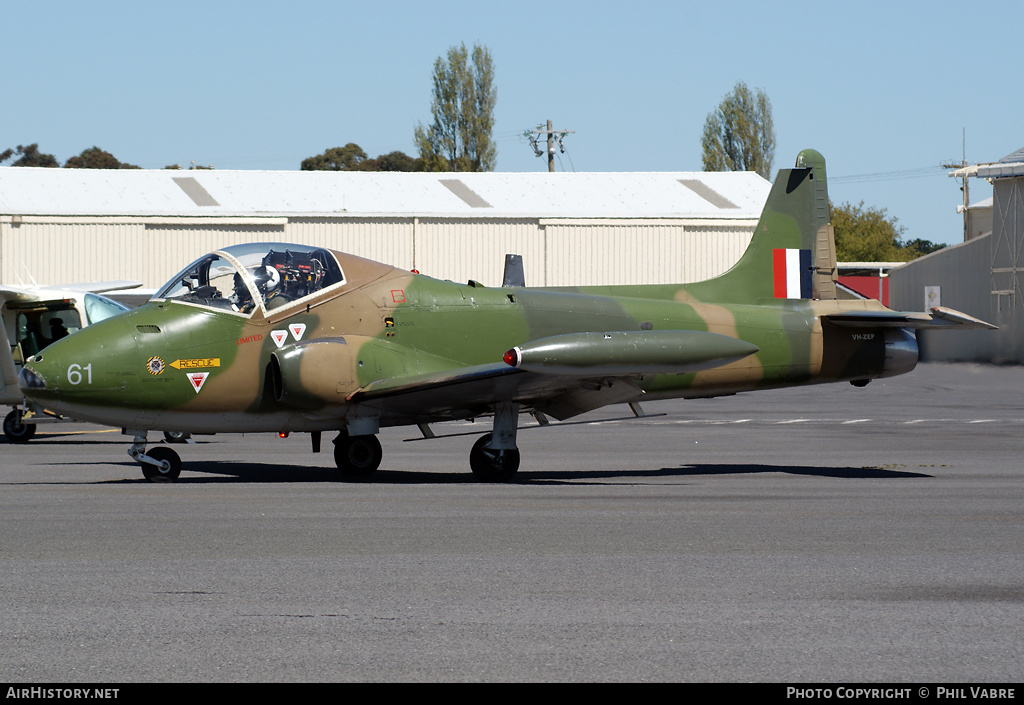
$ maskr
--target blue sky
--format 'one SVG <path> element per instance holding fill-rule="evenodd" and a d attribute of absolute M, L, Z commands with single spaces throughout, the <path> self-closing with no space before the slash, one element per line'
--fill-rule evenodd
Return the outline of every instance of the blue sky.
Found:
<path fill-rule="evenodd" d="M 801 148 L 816 148 L 827 158 L 831 200 L 887 209 L 906 229 L 905 237 L 952 243 L 962 240 L 959 184 L 937 165 L 962 158 L 964 132 L 968 162 L 995 161 L 1024 145 L 1024 93 L 1016 83 L 1020 30 L 1024 23 L 1024 2 L 737 2 L 550 2 L 536 3 L 291 0 L 287 2 L 0 0 L 4 31 L 3 107 L 0 111 L 0 149 L 35 142 L 62 162 L 94 144 L 145 169 L 192 162 L 224 169 L 298 169 L 301 159 L 353 141 L 372 157 L 398 149 L 414 156 L 413 130 L 430 119 L 432 62 L 455 44 L 484 44 L 493 54 L 498 94 L 495 131 L 498 171 L 543 171 L 547 160 L 536 157 L 521 133 L 551 118 L 556 128 L 573 129 L 555 166 L 563 171 L 700 171 L 700 135 L 706 117 L 738 80 L 765 91 L 772 102 L 777 139 L 775 169 L 790 165 Z M 972 182 L 972 197 L 992 194 L 985 182 Z"/>

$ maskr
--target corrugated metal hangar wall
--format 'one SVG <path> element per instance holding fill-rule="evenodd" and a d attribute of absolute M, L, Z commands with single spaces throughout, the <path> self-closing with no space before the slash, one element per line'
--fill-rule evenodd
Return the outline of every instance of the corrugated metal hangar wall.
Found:
<path fill-rule="evenodd" d="M 938 251 L 890 272 L 890 300 L 894 308 L 905 310 L 926 310 L 929 306 L 942 305 L 957 309 L 999 326 L 998 331 L 918 332 L 923 361 L 974 361 L 998 363 L 1024 363 L 1024 290 L 1021 279 L 1024 266 L 1024 163 L 1008 164 L 1004 162 L 979 169 L 979 176 L 992 179 L 993 188 L 993 233 Z"/>
<path fill-rule="evenodd" d="M 0 168 L 0 276 L 5 284 L 34 281 L 48 284 L 135 278 L 155 289 L 196 257 L 228 245 L 264 241 L 308 243 L 340 250 L 444 279 L 501 285 L 505 253 L 522 254 L 528 286 L 553 286 L 685 282 L 710 278 L 728 269 L 746 249 L 771 184 L 753 173 L 563 174 L 397 174 L 345 172 L 246 172 L 104 171 Z"/>
<path fill-rule="evenodd" d="M 757 220 L 716 223 L 688 220 L 617 220 L 515 219 L 501 220 L 336 218 L 76 219 L 25 216 L 17 223 L 0 221 L 0 275 L 4 282 L 62 283 L 132 278 L 141 280 L 150 288 L 160 285 L 198 255 L 234 244 L 265 241 L 312 243 L 455 281 L 476 280 L 486 285 L 501 285 L 505 253 L 523 255 L 528 286 L 570 286 L 600 284 L 670 283 L 702 280 L 719 274 L 737 261 L 749 242 Z"/>

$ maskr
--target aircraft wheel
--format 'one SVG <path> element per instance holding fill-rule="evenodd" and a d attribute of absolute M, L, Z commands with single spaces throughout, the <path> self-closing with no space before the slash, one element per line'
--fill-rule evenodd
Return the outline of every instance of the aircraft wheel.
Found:
<path fill-rule="evenodd" d="M 160 446 L 151 449 L 146 455 L 153 459 L 165 464 L 164 468 L 146 463 L 142 463 L 142 471 L 147 480 L 154 482 L 170 482 L 175 480 L 179 477 L 181 469 L 181 459 L 174 450 Z"/>
<path fill-rule="evenodd" d="M 517 472 L 520 462 L 520 453 L 517 448 L 509 449 L 493 449 L 488 447 L 492 434 L 486 434 L 476 441 L 470 453 L 470 465 L 473 473 L 479 481 L 496 483 L 511 481 Z"/>
<path fill-rule="evenodd" d="M 379 466 L 382 460 L 382 450 L 380 442 L 375 435 L 349 436 L 342 434 L 335 441 L 334 455 L 336 464 L 344 477 L 362 478 L 370 476 Z"/>
<path fill-rule="evenodd" d="M 11 443 L 26 443 L 32 438 L 36 431 L 36 424 L 26 424 L 22 422 L 23 415 L 20 409 L 15 409 L 5 416 L 3 424 L 3 430 L 6 437 Z"/>
<path fill-rule="evenodd" d="M 166 442 L 171 443 L 185 443 L 190 438 L 190 434 L 185 432 L 165 431 L 163 434 Z"/>

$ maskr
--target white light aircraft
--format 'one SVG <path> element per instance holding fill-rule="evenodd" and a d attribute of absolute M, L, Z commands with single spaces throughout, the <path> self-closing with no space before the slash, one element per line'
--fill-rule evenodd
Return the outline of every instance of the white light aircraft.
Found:
<path fill-rule="evenodd" d="M 142 282 L 122 280 L 55 286 L 18 286 L 0 285 L 0 316 L 2 320 L 0 348 L 0 375 L 3 381 L 0 404 L 12 406 L 3 423 L 3 431 L 9 442 L 26 443 L 34 436 L 37 423 L 62 421 L 67 419 L 27 403 L 18 385 L 18 375 L 25 360 L 35 355 L 49 344 L 82 328 L 128 310 L 127 306 L 99 293 L 140 287 Z"/>

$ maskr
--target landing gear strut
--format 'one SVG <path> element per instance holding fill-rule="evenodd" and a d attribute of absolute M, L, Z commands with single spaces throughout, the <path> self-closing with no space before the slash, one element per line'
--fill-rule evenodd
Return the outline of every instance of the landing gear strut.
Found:
<path fill-rule="evenodd" d="M 470 453 L 470 466 L 477 479 L 483 482 L 507 482 L 513 479 L 518 470 L 520 462 L 520 453 L 516 445 L 519 404 L 503 401 L 495 406 L 494 430 L 478 439 Z"/>
<path fill-rule="evenodd" d="M 181 460 L 177 453 L 173 450 L 164 446 L 154 447 L 148 454 L 144 451 L 147 443 L 147 435 L 144 431 L 135 435 L 133 444 L 128 451 L 128 455 L 141 464 L 143 474 L 148 481 L 155 482 L 170 482 L 175 480 L 179 477 L 181 469 Z"/>
<path fill-rule="evenodd" d="M 334 440 L 335 447 L 334 454 L 336 464 L 344 478 L 366 478 L 376 471 L 382 461 L 382 450 L 380 442 L 375 435 L 367 435 L 349 436 L 344 430 Z"/>

